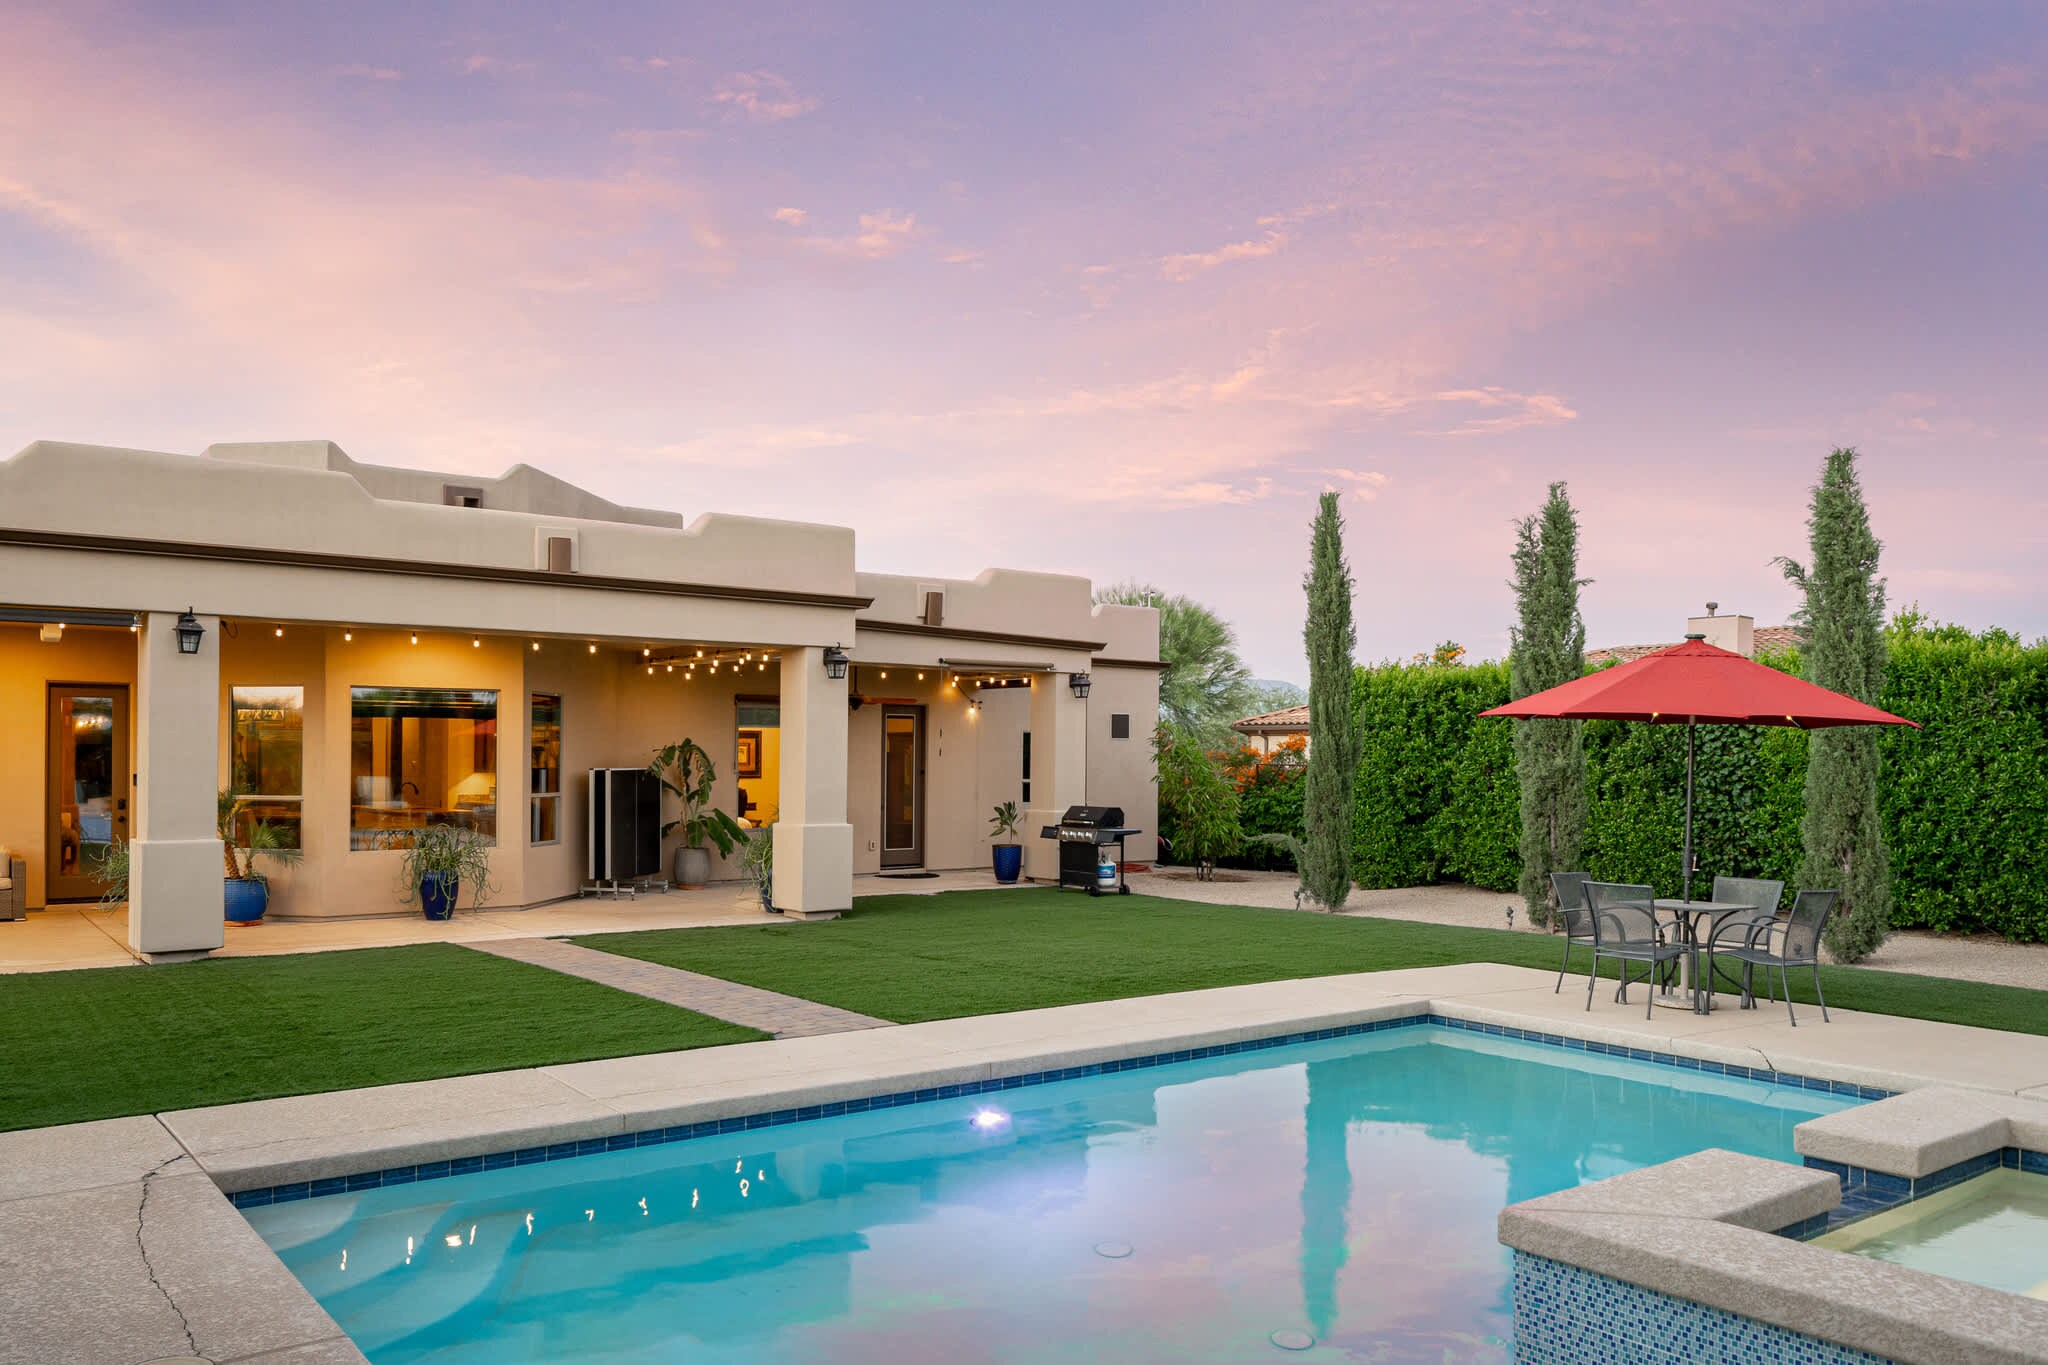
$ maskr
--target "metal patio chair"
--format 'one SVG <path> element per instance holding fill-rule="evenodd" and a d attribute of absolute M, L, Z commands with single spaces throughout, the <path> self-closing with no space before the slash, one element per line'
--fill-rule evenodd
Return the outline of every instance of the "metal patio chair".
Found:
<path fill-rule="evenodd" d="M 1593 947 L 1594 938 L 1591 913 L 1587 907 L 1585 888 L 1590 879 L 1589 874 L 1580 872 L 1555 872 L 1549 875 L 1565 938 L 1563 953 L 1558 980 L 1553 993 L 1559 993 L 1569 962 L 1573 946 Z"/>
<path fill-rule="evenodd" d="M 1822 930 L 1841 893 L 1833 890 L 1801 890 L 1785 920 L 1754 920 L 1745 944 L 1725 949 L 1709 943 L 1709 969 L 1714 955 L 1726 955 L 1742 963 L 1742 1007 L 1753 1007 L 1752 971 L 1762 965 L 1768 989 L 1770 968 L 1777 967 L 1792 1026 L 1797 1022 L 1789 992 L 1788 968 L 1810 966 L 1824 1022 L 1830 1022 L 1820 984 L 1818 955 Z"/>
<path fill-rule="evenodd" d="M 1655 980 L 1666 963 L 1674 966 L 1687 950 L 1682 945 L 1666 941 L 1659 928 L 1654 908 L 1654 891 L 1649 886 L 1605 883 L 1588 881 L 1585 888 L 1593 924 L 1593 962 L 1588 984 L 1587 1009 L 1591 1008 L 1593 988 L 1603 956 L 1617 961 L 1621 978 L 1617 998 L 1625 1005 L 1630 962 L 1647 963 L 1645 1018 L 1654 1006 Z"/>
<path fill-rule="evenodd" d="M 1784 922 L 1787 913 L 1781 908 L 1784 886 L 1781 880 L 1717 876 L 1713 880 L 1711 899 L 1716 902 L 1752 905 L 1755 911 L 1748 914 L 1728 914 L 1713 922 L 1705 939 L 1698 945 L 1700 950 L 1708 953 L 1708 966 L 1711 967 L 1711 948 L 1717 943 L 1725 943 L 1730 947 L 1747 946 L 1752 929 L 1762 922 L 1776 927 Z M 1699 976 L 1708 991 L 1712 991 L 1715 978 L 1710 969 Z M 1730 985 L 1740 985 L 1733 976 L 1727 978 Z"/>

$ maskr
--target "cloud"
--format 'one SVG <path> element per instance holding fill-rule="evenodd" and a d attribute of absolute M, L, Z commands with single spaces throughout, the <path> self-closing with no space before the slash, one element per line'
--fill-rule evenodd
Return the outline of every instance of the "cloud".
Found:
<path fill-rule="evenodd" d="M 333 68 L 332 74 L 338 78 L 351 79 L 361 79 L 382 82 L 399 81 L 403 74 L 395 68 L 358 63 L 350 63 Z"/>
<path fill-rule="evenodd" d="M 783 207 L 776 209 L 772 216 L 774 220 L 788 225 L 800 227 L 808 223 L 810 215 L 806 210 L 796 207 Z"/>
<path fill-rule="evenodd" d="M 535 62 L 509 60 L 492 55 L 479 53 L 470 55 L 457 64 L 463 75 L 522 76 L 532 74 L 536 69 Z"/>
<path fill-rule="evenodd" d="M 614 59 L 620 69 L 637 74 L 655 73 L 668 70 L 673 65 L 670 59 L 662 57 L 641 58 L 630 56 L 620 56 Z"/>
<path fill-rule="evenodd" d="M 803 246 L 823 254 L 843 258 L 881 261 L 898 255 L 922 234 L 914 213 L 887 209 L 858 215 L 858 232 L 840 236 L 814 235 L 801 238 Z M 779 211 L 776 217 L 790 223 Z"/>
<path fill-rule="evenodd" d="M 1442 391 L 1432 395 L 1432 402 L 1450 405 L 1471 405 L 1485 410 L 1502 411 L 1498 416 L 1465 418 L 1452 428 L 1419 433 L 1424 435 L 1461 437 L 1499 434 L 1528 427 L 1557 425 L 1577 418 L 1579 414 L 1556 395 L 1547 393 L 1523 394 L 1496 387 Z"/>
<path fill-rule="evenodd" d="M 984 252 L 964 249 L 950 252 L 940 257 L 941 263 L 978 269 L 984 266 Z"/>
<path fill-rule="evenodd" d="M 799 96 L 788 80 L 772 72 L 758 70 L 731 74 L 719 80 L 710 97 L 712 103 L 724 106 L 735 115 L 756 122 L 777 122 L 795 118 L 819 108 L 820 101 L 815 96 Z"/>
<path fill-rule="evenodd" d="M 1285 233 L 1269 230 L 1261 239 L 1235 242 L 1207 252 L 1173 254 L 1162 258 L 1160 264 L 1162 274 L 1169 280 L 1184 281 L 1228 263 L 1272 256 L 1284 247 L 1288 239 Z"/>

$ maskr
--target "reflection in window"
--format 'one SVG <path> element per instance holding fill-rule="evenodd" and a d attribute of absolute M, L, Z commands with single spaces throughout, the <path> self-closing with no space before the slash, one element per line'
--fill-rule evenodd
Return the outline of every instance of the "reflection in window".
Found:
<path fill-rule="evenodd" d="M 457 825 L 496 841 L 497 695 L 496 690 L 360 687 L 351 689 L 351 849 L 377 848 L 402 839 L 405 833 L 433 825 Z"/>
<path fill-rule="evenodd" d="M 535 693 L 531 697 L 529 842 L 533 844 L 552 844 L 560 841 L 561 761 L 561 699 L 559 695 Z"/>
<path fill-rule="evenodd" d="M 287 833 L 286 847 L 301 848 L 303 785 L 303 687 L 294 686 L 235 686 L 230 693 L 230 784 L 234 790 L 248 794 L 237 814 L 237 836 L 246 841 L 255 822 L 264 821 Z"/>

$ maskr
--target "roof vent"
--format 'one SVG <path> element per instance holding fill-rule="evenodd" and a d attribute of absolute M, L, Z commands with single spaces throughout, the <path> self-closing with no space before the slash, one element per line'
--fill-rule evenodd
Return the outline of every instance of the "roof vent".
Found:
<path fill-rule="evenodd" d="M 578 538 L 573 530 L 543 527 L 536 529 L 536 567 L 547 572 L 566 574 L 578 573 Z"/>

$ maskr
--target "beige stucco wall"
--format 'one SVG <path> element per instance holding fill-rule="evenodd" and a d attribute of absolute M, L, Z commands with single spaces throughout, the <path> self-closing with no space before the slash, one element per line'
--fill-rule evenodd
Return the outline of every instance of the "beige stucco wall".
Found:
<path fill-rule="evenodd" d="M 1131 861 L 1153 861 L 1157 856 L 1157 790 L 1152 739 L 1158 716 L 1158 674 L 1151 670 L 1098 665 L 1091 674 L 1092 686 L 1088 705 L 1087 786 L 1091 803 L 1121 805 L 1127 823 L 1144 831 L 1126 841 L 1126 858 Z M 1111 716 L 1117 713 L 1130 715 L 1128 739 L 1111 739 Z"/>
<path fill-rule="evenodd" d="M 33 909 L 44 905 L 47 858 L 47 689 L 50 683 L 118 684 L 130 688 L 129 740 L 131 773 L 134 761 L 134 687 L 137 670 L 137 636 L 120 629 L 69 627 L 58 644 L 41 644 L 38 626 L 0 624 L 0 843 L 26 861 L 28 877 L 26 904 Z"/>
<path fill-rule="evenodd" d="M 126 537 L 527 570 L 539 568 L 536 536 L 558 521 L 577 538 L 578 573 L 657 582 L 726 585 L 781 591 L 850 594 L 854 590 L 853 533 L 845 528 L 707 513 L 684 530 L 377 499 L 349 473 L 53 442 L 36 442 L 0 465 L 0 502 L 6 525 L 97 536 Z M 472 601 L 514 599 L 501 585 L 462 584 Z M 325 619 L 404 620 L 404 616 L 370 615 L 352 603 Z M 224 612 L 289 609 L 217 601 L 201 606 Z M 505 621 L 506 628 L 554 629 L 541 620 Z M 562 618 L 555 627 L 603 629 Z M 234 577 L 250 577 L 247 566 L 227 565 Z M 111 486 L 124 490 L 119 500 L 101 496 Z M 404 580 L 406 592 L 418 592 L 418 580 Z"/>
<path fill-rule="evenodd" d="M 674 527 L 684 526 L 683 516 L 674 512 L 618 505 L 525 464 L 516 464 L 500 476 L 464 475 L 367 464 L 352 459 L 332 441 L 216 443 L 201 453 L 204 458 L 293 469 L 346 473 L 377 498 L 442 505 L 450 485 L 478 490 L 483 508 L 556 517 Z"/>
<path fill-rule="evenodd" d="M 379 684 L 496 689 L 499 693 L 497 905 L 531 904 L 573 893 L 584 876 L 589 767 L 643 764 L 654 749 L 687 734 L 707 748 L 719 768 L 718 805 L 735 809 L 735 696 L 781 694 L 782 669 L 648 677 L 638 650 L 675 643 L 812 649 L 836 643 L 892 675 L 854 686 L 926 706 L 926 866 L 986 867 L 989 808 L 1019 795 L 1019 736 L 1031 720 L 1027 691 L 989 692 L 978 715 L 944 681 L 941 658 L 1045 667 L 1039 687 L 1065 689 L 1068 673 L 1093 671 L 1095 700 L 1046 712 L 1081 717 L 1065 751 L 1088 754 L 1088 800 L 1123 805 L 1137 824 L 1153 808 L 1146 736 L 1156 707 L 1156 675 L 1093 662 L 1156 657 L 1157 613 L 1145 608 L 1093 607 L 1084 578 L 995 569 L 971 579 L 855 574 L 850 529 L 708 514 L 683 527 L 675 514 L 619 507 L 524 466 L 496 480 L 361 465 L 325 441 L 211 447 L 205 458 L 40 441 L 0 464 L 0 528 L 376 559 L 386 566 L 273 564 L 95 548 L 0 544 L 0 599 L 21 604 L 220 616 L 219 723 L 234 685 L 296 685 L 305 689 L 304 865 L 279 877 L 274 914 L 307 916 L 400 913 L 396 853 L 348 851 L 350 686 Z M 43 692 L 54 648 L 37 644 L 34 627 L 0 627 L 0 731 L 10 780 L 0 792 L 0 838 L 29 857 L 32 900 L 41 903 Z M 563 696 L 562 841 L 527 848 L 527 698 L 536 690 Z M 880 706 L 845 713 L 845 815 L 857 871 L 879 865 Z M 534 583 L 403 573 L 413 560 L 522 571 L 539 568 L 538 538 L 554 530 L 576 536 L 579 574 Z M 119 630 L 67 639 L 65 678 L 133 683 L 135 641 Z M 857 623 L 853 605 L 590 587 L 594 575 L 647 583 L 876 598 Z M 440 506 L 443 483 L 484 487 L 483 509 Z M 919 624 L 925 587 L 946 593 L 943 630 Z M 1109 709 L 1134 713 L 1129 747 L 1106 740 Z M 785 715 L 777 759 L 802 748 Z M 789 808 L 790 773 L 778 771 L 781 807 Z M 219 777 L 228 770 L 223 726 Z"/>

